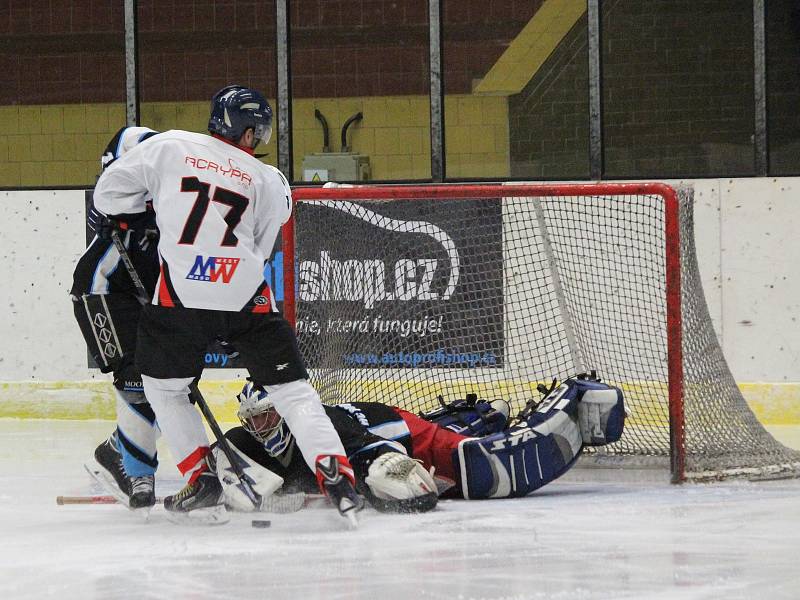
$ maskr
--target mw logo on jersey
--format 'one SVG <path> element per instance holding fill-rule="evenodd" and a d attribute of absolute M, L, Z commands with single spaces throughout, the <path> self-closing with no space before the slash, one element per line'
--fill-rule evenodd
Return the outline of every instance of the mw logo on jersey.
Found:
<path fill-rule="evenodd" d="M 220 281 L 225 284 L 230 283 L 240 260 L 239 258 L 225 257 L 210 257 L 206 258 L 201 255 L 197 255 L 195 262 L 185 279 L 210 282 L 216 282 Z"/>

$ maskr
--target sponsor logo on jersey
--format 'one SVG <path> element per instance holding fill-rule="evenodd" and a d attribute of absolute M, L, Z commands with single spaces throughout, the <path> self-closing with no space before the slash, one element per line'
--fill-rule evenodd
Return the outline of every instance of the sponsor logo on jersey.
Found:
<path fill-rule="evenodd" d="M 345 411 L 355 418 L 361 425 L 368 428 L 370 424 L 366 416 L 363 411 L 349 403 L 340 403 L 335 406 L 340 409 Z"/>
<path fill-rule="evenodd" d="M 194 264 L 185 279 L 210 282 L 216 282 L 220 281 L 224 284 L 229 284 L 235 272 L 240 260 L 239 258 L 225 257 L 210 257 L 206 258 L 201 255 L 197 255 Z"/>
<path fill-rule="evenodd" d="M 215 172 L 248 185 L 252 184 L 252 177 L 247 173 L 238 168 L 231 159 L 228 159 L 228 166 L 221 165 L 213 161 L 202 158 L 187 155 L 185 158 L 185 164 L 189 165 L 199 170 L 203 170 Z"/>

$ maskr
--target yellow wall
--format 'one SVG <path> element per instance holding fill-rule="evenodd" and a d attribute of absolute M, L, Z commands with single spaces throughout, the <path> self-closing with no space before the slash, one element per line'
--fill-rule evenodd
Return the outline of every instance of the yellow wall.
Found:
<path fill-rule="evenodd" d="M 508 104 L 506 96 L 489 96 L 455 95 L 445 97 L 445 140 L 447 167 L 447 177 L 452 178 L 504 178 L 510 175 L 509 160 L 510 153 L 509 138 Z"/>
<path fill-rule="evenodd" d="M 0 187 L 93 185 L 99 170 L 99 157 L 112 136 L 125 122 L 124 104 L 84 104 L 78 105 L 0 106 Z M 322 130 L 314 115 L 315 107 L 322 111 L 330 124 L 332 149 L 339 152 L 341 127 L 346 119 L 360 111 L 365 115 L 361 123 L 350 127 L 348 139 L 353 151 L 369 155 L 373 179 L 430 179 L 429 105 L 427 96 L 354 98 L 295 100 L 293 110 L 295 176 L 300 179 L 303 155 L 322 150 Z M 507 177 L 509 172 L 508 110 L 506 98 L 459 95 L 445 98 L 447 175 L 455 178 Z M 151 103 L 141 105 L 142 124 L 160 131 L 176 128 L 192 131 L 206 131 L 208 102 L 187 103 Z M 277 164 L 276 136 L 260 151 L 267 153 L 264 162 Z"/>

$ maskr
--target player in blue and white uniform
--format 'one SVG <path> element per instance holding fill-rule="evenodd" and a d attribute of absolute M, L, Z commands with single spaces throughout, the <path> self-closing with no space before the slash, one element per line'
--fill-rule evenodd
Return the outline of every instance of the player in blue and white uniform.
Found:
<path fill-rule="evenodd" d="M 137 297 L 137 291 L 111 239 L 109 224 L 91 203 L 87 213 L 87 226 L 96 234 L 75 267 L 70 295 L 73 302 L 74 313 L 91 355 L 103 373 L 113 373 L 113 382 L 117 403 L 117 429 L 95 450 L 95 458 L 104 471 L 97 471 L 112 488 L 116 487 L 132 508 L 148 507 L 154 505 L 154 475 L 157 465 L 156 441 L 158 432 L 154 414 L 145 397 L 140 373 L 135 364 L 136 333 L 142 304 Z M 158 275 L 157 242 L 158 233 L 153 210 L 148 210 L 141 214 L 122 216 L 119 222 L 121 238 L 145 288 L 152 295 Z M 157 132 L 145 127 L 124 127 L 118 131 L 109 143 L 101 159 L 101 166 L 104 170 L 137 145 L 155 136 Z"/>

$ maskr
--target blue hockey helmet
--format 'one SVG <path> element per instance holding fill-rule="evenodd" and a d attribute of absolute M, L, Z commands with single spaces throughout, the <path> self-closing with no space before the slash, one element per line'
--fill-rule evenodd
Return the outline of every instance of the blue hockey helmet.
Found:
<path fill-rule="evenodd" d="M 249 380 L 237 397 L 240 403 L 237 415 L 245 430 L 262 443 L 266 452 L 273 456 L 278 456 L 285 452 L 292 440 L 293 436 L 282 416 L 278 413 L 267 391 Z"/>
<path fill-rule="evenodd" d="M 254 146 L 260 141 L 267 143 L 271 137 L 272 127 L 272 110 L 266 98 L 258 91 L 238 85 L 229 85 L 217 92 L 211 100 L 211 112 L 208 127 L 209 132 L 220 136 L 230 141 L 237 142 L 248 128 L 253 128 L 256 140 Z"/>

